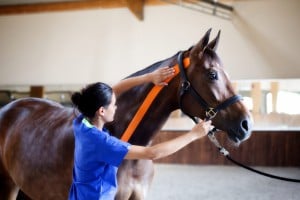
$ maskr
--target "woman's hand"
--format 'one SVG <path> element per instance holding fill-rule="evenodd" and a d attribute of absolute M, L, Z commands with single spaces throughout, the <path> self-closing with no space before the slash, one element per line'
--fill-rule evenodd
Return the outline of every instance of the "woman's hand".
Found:
<path fill-rule="evenodd" d="M 194 126 L 192 130 L 185 134 L 183 134 L 179 136 L 168 141 L 163 142 L 152 146 L 146 146 L 148 147 L 132 145 L 129 150 L 125 158 L 128 159 L 148 159 L 153 160 L 161 158 L 172 154 L 176 152 L 184 147 L 190 143 L 207 135 L 207 134 L 213 127 L 210 120 L 208 121 L 201 121 L 195 126 Z"/>
<path fill-rule="evenodd" d="M 132 77 L 125 79 L 122 80 L 112 87 L 116 95 L 117 96 L 135 86 L 149 82 L 151 82 L 155 84 L 156 85 L 164 86 L 167 85 L 167 82 L 163 82 L 167 79 L 170 78 L 175 75 L 175 69 L 172 67 L 167 67 L 164 67 L 157 69 L 154 71 L 147 74 L 145 74 L 138 76 Z"/>
<path fill-rule="evenodd" d="M 165 80 L 172 77 L 175 73 L 175 69 L 173 67 L 169 67 L 167 66 L 158 69 L 148 74 L 150 81 L 156 85 L 165 86 L 169 84 L 165 81 Z"/>
<path fill-rule="evenodd" d="M 196 133 L 197 138 L 199 138 L 203 137 L 208 134 L 208 133 L 212 128 L 213 130 L 213 126 L 211 124 L 211 120 L 207 121 L 199 121 L 199 123 L 192 128 L 191 133 L 192 131 L 195 135 Z"/>

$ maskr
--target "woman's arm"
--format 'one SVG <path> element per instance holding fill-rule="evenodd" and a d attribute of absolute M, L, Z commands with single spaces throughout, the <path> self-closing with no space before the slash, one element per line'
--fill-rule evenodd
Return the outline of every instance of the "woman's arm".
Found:
<path fill-rule="evenodd" d="M 161 143 L 148 147 L 132 145 L 129 150 L 129 151 L 126 156 L 125 159 L 148 159 L 153 160 L 165 157 L 174 153 L 181 149 L 192 142 L 205 136 L 212 127 L 211 125 L 211 121 L 201 121 L 199 124 L 195 125 L 191 131 L 168 141 Z"/>
<path fill-rule="evenodd" d="M 151 82 L 157 85 L 159 85 L 163 86 L 168 84 L 163 81 L 173 76 L 175 72 L 174 68 L 170 67 L 162 67 L 164 68 L 160 68 L 150 73 L 134 77 L 132 77 L 122 80 L 118 83 L 116 85 L 112 86 L 114 93 L 115 91 L 116 96 L 119 96 L 120 94 L 133 87 L 144 83 Z"/>

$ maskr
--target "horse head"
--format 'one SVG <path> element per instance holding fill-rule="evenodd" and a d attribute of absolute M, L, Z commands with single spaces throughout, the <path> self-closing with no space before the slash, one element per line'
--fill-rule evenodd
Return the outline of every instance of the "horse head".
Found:
<path fill-rule="evenodd" d="M 231 141 L 238 145 L 241 142 L 250 137 L 252 128 L 252 118 L 250 112 L 243 103 L 241 97 L 236 94 L 227 74 L 224 69 L 223 65 L 216 51 L 220 36 L 220 30 L 215 39 L 209 42 L 209 38 L 211 30 L 210 28 L 201 40 L 187 51 L 183 52 L 182 57 L 178 59 L 179 65 L 182 66 L 182 59 L 189 57 L 189 65 L 186 70 L 181 67 L 181 87 L 178 92 L 179 96 L 179 106 L 183 112 L 195 120 L 195 118 L 210 119 L 215 127 L 227 133 Z"/>

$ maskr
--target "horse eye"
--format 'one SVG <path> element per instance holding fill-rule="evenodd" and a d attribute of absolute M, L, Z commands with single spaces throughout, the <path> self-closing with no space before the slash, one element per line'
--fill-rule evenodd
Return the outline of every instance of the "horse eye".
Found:
<path fill-rule="evenodd" d="M 218 80 L 218 75 L 216 71 L 212 70 L 208 72 L 208 78 L 211 80 Z"/>

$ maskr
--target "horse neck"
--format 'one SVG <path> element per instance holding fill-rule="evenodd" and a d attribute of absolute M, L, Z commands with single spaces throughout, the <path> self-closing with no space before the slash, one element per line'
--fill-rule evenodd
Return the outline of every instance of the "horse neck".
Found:
<path fill-rule="evenodd" d="M 146 145 L 150 142 L 152 138 L 162 127 L 168 118 L 171 112 L 178 108 L 178 96 L 179 75 L 170 82 L 168 86 L 164 87 L 159 93 L 152 103 L 137 127 L 129 141 L 130 143 L 138 145 Z M 108 127 L 112 134 L 119 138 L 120 138 L 133 118 L 137 111 L 140 107 L 147 95 L 153 87 L 153 84 L 145 84 L 140 86 L 133 88 L 120 96 L 117 100 L 117 104 L 118 108 L 115 117 L 115 121 L 111 124 Z"/>

